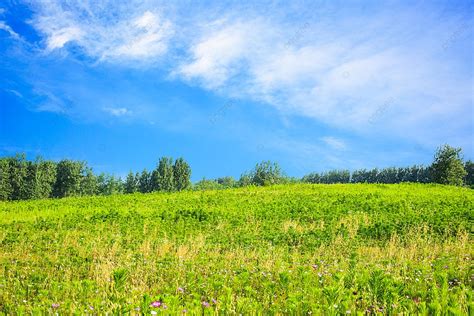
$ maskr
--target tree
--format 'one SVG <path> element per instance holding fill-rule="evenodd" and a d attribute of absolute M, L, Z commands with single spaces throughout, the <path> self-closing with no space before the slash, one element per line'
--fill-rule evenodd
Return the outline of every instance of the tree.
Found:
<path fill-rule="evenodd" d="M 173 170 L 173 174 L 174 186 L 175 190 L 180 191 L 184 190 L 190 187 L 191 182 L 190 179 L 191 173 L 191 169 L 188 163 L 182 158 L 178 158 L 175 162 L 172 169 Z"/>
<path fill-rule="evenodd" d="M 238 186 L 242 187 L 251 185 L 252 183 L 252 176 L 247 172 L 246 172 L 242 174 L 238 182 Z"/>
<path fill-rule="evenodd" d="M 10 162 L 8 158 L 1 158 L 0 161 L 0 200 L 5 201 L 10 199 L 12 192 L 12 188 L 10 180 L 11 175 L 10 172 Z"/>
<path fill-rule="evenodd" d="M 348 183 L 350 180 L 350 172 L 347 170 L 331 170 L 331 171 L 323 173 L 320 175 L 318 175 L 318 179 L 314 178 L 317 174 L 312 174 L 313 179 L 310 180 L 316 181 L 314 180 L 319 180 L 319 183 L 331 184 L 336 183 Z"/>
<path fill-rule="evenodd" d="M 36 160 L 38 165 L 37 172 L 37 179 L 38 183 L 37 194 L 38 198 L 50 198 L 52 195 L 54 185 L 56 181 L 56 174 L 57 170 L 56 163 L 52 161 L 45 161 L 40 158 Z"/>
<path fill-rule="evenodd" d="M 143 193 L 151 192 L 152 188 L 151 183 L 151 176 L 149 172 L 145 169 L 144 169 L 141 174 L 139 178 L 138 184 L 139 190 L 142 194 Z"/>
<path fill-rule="evenodd" d="M 61 197 L 76 196 L 80 194 L 81 184 L 83 173 L 84 163 L 76 161 L 68 160 L 61 160 L 57 165 L 57 173 L 56 180 L 53 191 L 53 197 Z"/>
<path fill-rule="evenodd" d="M 281 169 L 277 163 L 273 163 L 269 161 L 265 161 L 257 164 L 251 176 L 252 180 L 251 179 L 252 184 L 258 185 L 260 186 L 277 184 L 283 182 L 284 178 Z"/>
<path fill-rule="evenodd" d="M 173 159 L 169 157 L 163 157 L 159 159 L 159 163 L 155 171 L 153 179 L 153 188 L 162 191 L 172 191 L 174 188 L 174 180 L 173 163 Z"/>
<path fill-rule="evenodd" d="M 98 182 L 97 178 L 94 174 L 92 168 L 86 167 L 85 166 L 84 170 L 80 185 L 80 194 L 83 195 L 93 195 L 97 194 L 99 189 L 98 186 Z"/>
<path fill-rule="evenodd" d="M 314 172 L 307 175 L 306 175 L 302 178 L 302 182 L 311 183 L 320 183 L 320 178 L 321 178 L 319 174 Z"/>
<path fill-rule="evenodd" d="M 452 185 L 462 185 L 464 178 L 467 174 L 462 161 L 461 152 L 462 148 L 455 148 L 448 145 L 443 146 L 438 148 L 434 158 L 434 161 L 431 166 L 433 181 L 437 183 Z"/>
<path fill-rule="evenodd" d="M 138 181 L 139 179 L 135 177 L 135 176 L 131 170 L 127 176 L 124 186 L 124 189 L 125 193 L 134 193 L 138 191 Z"/>
<path fill-rule="evenodd" d="M 467 173 L 464 180 L 465 184 L 469 186 L 473 186 L 474 184 L 474 162 L 473 162 L 470 160 L 469 160 L 465 162 L 465 169 Z"/>
<path fill-rule="evenodd" d="M 108 174 L 101 173 L 97 178 L 98 186 L 98 193 L 101 195 L 106 195 L 119 194 L 123 192 L 123 184 L 120 178 L 116 178 L 115 176 Z"/>
<path fill-rule="evenodd" d="M 22 199 L 25 195 L 25 182 L 27 174 L 27 164 L 25 154 L 17 154 L 16 156 L 9 159 L 10 171 L 10 179 L 11 191 L 10 200 L 18 200 Z"/>
<path fill-rule="evenodd" d="M 217 183 L 218 183 L 225 188 L 232 188 L 237 186 L 237 182 L 236 181 L 233 177 L 229 176 L 225 176 L 227 177 L 222 177 L 217 179 Z"/>
<path fill-rule="evenodd" d="M 203 179 L 194 184 L 193 189 L 196 190 L 214 190 L 223 189 L 222 185 L 220 184 L 215 180 L 211 180 L 203 178 Z"/>

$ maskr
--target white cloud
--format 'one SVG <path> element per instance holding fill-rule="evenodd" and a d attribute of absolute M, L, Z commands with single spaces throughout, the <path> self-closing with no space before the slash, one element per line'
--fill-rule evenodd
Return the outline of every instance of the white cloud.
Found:
<path fill-rule="evenodd" d="M 341 139 L 339 139 L 335 137 L 329 136 L 325 136 L 327 137 L 322 137 L 321 140 L 322 141 L 326 144 L 332 148 L 336 150 L 345 150 L 347 147 L 346 143 Z"/>
<path fill-rule="evenodd" d="M 468 114 L 473 101 L 472 94 L 472 73 L 452 70 L 461 67 L 463 62 L 457 58 L 448 59 L 443 56 L 441 37 L 452 28 L 456 29 L 456 21 L 437 20 L 428 14 L 424 16 L 401 13 L 400 21 L 395 21 L 391 13 L 383 11 L 366 20 L 349 18 L 331 21 L 332 25 L 312 23 L 305 29 L 304 40 L 291 40 L 298 32 L 298 28 L 286 29 L 283 24 L 271 20 L 243 19 L 219 21 L 218 29 L 213 23 L 190 48 L 189 59 L 179 67 L 178 73 L 186 80 L 193 80 L 206 88 L 228 96 L 265 102 L 278 108 L 283 113 L 310 117 L 330 125 L 364 134 L 382 135 L 395 132 L 400 135 L 420 141 L 427 141 L 424 129 L 432 129 L 436 123 L 452 130 L 460 129 L 459 122 L 447 118 L 456 113 Z M 432 141 L 439 142 L 443 135 L 432 130 Z M 423 25 L 427 29 L 417 29 L 414 24 Z"/>
<path fill-rule="evenodd" d="M 285 115 L 305 116 L 331 126 L 377 137 L 394 133 L 420 142 L 433 141 L 448 141 L 438 127 L 442 126 L 453 135 L 459 135 L 472 125 L 472 71 L 466 70 L 465 45 L 455 51 L 453 47 L 472 40 L 471 22 L 454 15 L 441 18 L 431 5 L 417 7 L 392 5 L 371 7 L 370 14 L 362 10 L 337 6 L 329 13 L 317 15 L 296 2 L 291 6 L 277 7 L 257 6 L 253 9 L 225 6 L 203 10 L 189 7 L 166 10 L 148 2 L 141 3 L 123 2 L 109 6 L 99 2 L 50 1 L 37 3 L 32 23 L 45 37 L 46 46 L 49 51 L 67 49 L 68 42 L 77 45 L 88 55 L 101 61 L 143 63 L 147 65 L 166 55 L 171 62 L 165 66 L 176 77 L 228 97 L 257 101 L 272 105 Z"/>
<path fill-rule="evenodd" d="M 103 110 L 108 113 L 112 115 L 112 116 L 121 117 L 126 115 L 130 115 L 131 113 L 132 112 L 128 109 L 123 107 L 119 108 L 104 108 Z"/>
<path fill-rule="evenodd" d="M 48 50 L 53 50 L 58 48 L 62 48 L 66 43 L 73 41 L 80 41 L 84 34 L 80 28 L 76 27 L 64 27 L 66 28 L 61 28 L 57 30 L 52 31 L 49 38 L 47 40 L 47 46 Z"/>
<path fill-rule="evenodd" d="M 7 32 L 11 37 L 15 39 L 19 39 L 21 38 L 18 33 L 17 33 L 8 25 L 3 21 L 0 21 L 0 30 L 3 30 Z"/>
<path fill-rule="evenodd" d="M 2 89 L 5 91 L 15 95 L 15 96 L 19 98 L 23 98 L 23 95 L 19 92 L 17 90 L 11 89 Z"/>
<path fill-rule="evenodd" d="M 242 64 L 246 63 L 252 56 L 259 40 L 258 30 L 262 30 L 262 26 L 258 21 L 234 22 L 228 25 L 224 20 L 220 20 L 210 25 L 210 30 L 206 30 L 198 42 L 191 45 L 190 50 L 191 55 L 190 60 L 179 67 L 177 73 L 189 80 L 194 79 L 198 79 L 208 88 L 217 88 L 222 86 L 233 76 L 237 74 L 241 71 Z"/>
<path fill-rule="evenodd" d="M 63 48 L 66 44 L 71 43 L 79 46 L 90 56 L 102 61 L 117 60 L 132 60 L 139 61 L 144 58 L 149 59 L 155 59 L 161 57 L 167 50 L 169 40 L 173 32 L 171 23 L 162 17 L 158 10 L 151 11 L 137 6 L 130 6 L 125 14 L 125 8 L 118 7 L 103 7 L 98 3 L 91 4 L 81 3 L 70 3 L 66 6 L 64 2 L 40 2 L 36 4 L 37 12 L 32 21 L 34 27 L 44 34 L 47 51 Z"/>

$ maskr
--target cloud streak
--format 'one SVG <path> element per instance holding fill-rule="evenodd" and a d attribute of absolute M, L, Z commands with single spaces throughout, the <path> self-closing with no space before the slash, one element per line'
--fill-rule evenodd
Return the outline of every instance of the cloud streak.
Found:
<path fill-rule="evenodd" d="M 168 50 L 168 42 L 173 32 L 172 24 L 167 20 L 163 18 L 159 10 L 140 10 L 140 6 L 133 7 L 111 6 L 103 6 L 98 2 L 61 2 L 49 1 L 47 2 L 38 2 L 35 7 L 37 12 L 32 21 L 33 26 L 44 36 L 47 53 L 64 48 L 68 45 L 77 45 L 88 55 L 100 61 L 122 61 L 126 60 L 141 61 L 145 59 L 147 63 L 160 57 Z"/>

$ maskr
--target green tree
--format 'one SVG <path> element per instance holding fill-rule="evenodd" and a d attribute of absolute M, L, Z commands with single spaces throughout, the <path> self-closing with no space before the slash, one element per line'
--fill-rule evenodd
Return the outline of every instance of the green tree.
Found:
<path fill-rule="evenodd" d="M 251 185 L 252 183 L 252 177 L 250 173 L 246 172 L 240 176 L 238 183 L 238 186 L 242 187 Z"/>
<path fill-rule="evenodd" d="M 203 178 L 203 179 L 194 184 L 193 189 L 196 190 L 216 190 L 223 189 L 222 185 L 217 182 L 216 180 L 211 179 L 207 179 Z"/>
<path fill-rule="evenodd" d="M 460 148 L 455 148 L 448 145 L 443 146 L 438 148 L 435 154 L 434 161 L 431 166 L 433 181 L 437 183 L 452 185 L 462 185 L 464 178 L 467 174 L 462 161 L 461 153 L 462 149 Z"/>
<path fill-rule="evenodd" d="M 83 175 L 81 179 L 80 188 L 80 194 L 83 195 L 94 195 L 98 193 L 98 182 L 97 178 L 94 174 L 92 168 L 88 167 L 84 167 Z"/>
<path fill-rule="evenodd" d="M 0 200 L 4 201 L 10 199 L 12 192 L 12 187 L 10 181 L 10 163 L 9 158 L 1 158 L 0 161 Z"/>
<path fill-rule="evenodd" d="M 123 192 L 123 184 L 121 180 L 121 179 L 109 174 L 102 173 L 97 177 L 98 187 L 98 191 L 100 195 L 106 195 L 119 194 Z"/>
<path fill-rule="evenodd" d="M 9 159 L 10 171 L 10 179 L 11 191 L 10 200 L 18 200 L 23 198 L 25 194 L 25 183 L 27 175 L 27 165 L 26 158 L 24 154 L 17 154 L 16 156 Z"/>
<path fill-rule="evenodd" d="M 144 193 L 151 192 L 152 188 L 151 181 L 151 176 L 149 172 L 145 169 L 144 169 L 141 174 L 139 178 L 138 184 L 140 193 Z"/>
<path fill-rule="evenodd" d="M 224 187 L 222 188 L 232 188 L 237 186 L 237 182 L 236 181 L 233 177 L 229 176 L 225 176 L 227 177 L 222 177 L 217 179 L 217 183 L 218 183 Z"/>
<path fill-rule="evenodd" d="M 172 191 L 174 188 L 174 180 L 173 163 L 173 159 L 169 157 L 162 157 L 159 161 L 157 168 L 154 173 L 155 175 L 153 181 L 153 188 L 162 191 Z"/>
<path fill-rule="evenodd" d="M 320 179 L 321 177 L 318 172 L 313 172 L 311 173 L 306 175 L 300 180 L 303 182 L 307 183 L 311 183 L 315 184 L 316 183 L 320 183 Z"/>
<path fill-rule="evenodd" d="M 56 180 L 53 191 L 53 197 L 62 197 L 75 196 L 80 195 L 81 184 L 83 173 L 84 163 L 78 161 L 66 160 L 61 160 L 57 165 L 57 173 Z"/>
<path fill-rule="evenodd" d="M 134 174 L 131 170 L 127 176 L 124 186 L 124 192 L 127 193 L 134 193 L 138 191 L 138 187 L 139 185 L 137 177 Z"/>
<path fill-rule="evenodd" d="M 281 169 L 277 163 L 273 163 L 269 161 L 265 161 L 256 165 L 255 169 L 253 171 L 251 176 L 252 180 L 252 184 L 261 186 L 266 185 L 271 185 L 281 183 L 284 181 L 284 177 L 282 173 Z"/>
<path fill-rule="evenodd" d="M 469 186 L 473 186 L 474 184 L 474 162 L 473 162 L 470 160 L 469 160 L 465 162 L 465 169 L 467 174 L 466 175 L 464 180 L 465 184 Z"/>
<path fill-rule="evenodd" d="M 190 179 L 191 173 L 191 169 L 188 163 L 182 158 L 178 158 L 175 162 L 173 166 L 173 178 L 174 186 L 175 190 L 179 191 L 184 190 L 190 187 L 191 183 Z"/>
<path fill-rule="evenodd" d="M 30 199 L 34 199 L 38 198 L 39 184 L 37 173 L 37 169 L 38 165 L 35 163 L 30 161 L 26 161 L 26 173 L 23 184 L 20 191 L 20 199 L 25 200 Z"/>
<path fill-rule="evenodd" d="M 37 170 L 37 179 L 38 183 L 37 192 L 37 198 L 48 198 L 52 196 L 53 187 L 56 181 L 56 163 L 52 161 L 45 161 L 38 157 L 37 162 L 38 165 Z"/>

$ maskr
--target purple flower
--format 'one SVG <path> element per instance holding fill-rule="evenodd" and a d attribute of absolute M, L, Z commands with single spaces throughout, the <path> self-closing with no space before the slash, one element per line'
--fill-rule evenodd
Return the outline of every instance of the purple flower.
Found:
<path fill-rule="evenodd" d="M 162 308 L 165 309 L 169 308 L 168 307 L 166 304 L 162 304 Z"/>
<path fill-rule="evenodd" d="M 213 298 L 212 301 L 213 304 L 217 304 L 217 300 Z"/>
<path fill-rule="evenodd" d="M 179 291 L 177 292 L 184 293 L 184 289 L 181 287 L 180 286 L 177 290 Z"/>
<path fill-rule="evenodd" d="M 207 308 L 211 305 L 206 301 L 203 301 L 202 304 L 203 307 Z"/>
<path fill-rule="evenodd" d="M 157 308 L 161 306 L 163 304 L 159 301 L 155 301 L 151 303 L 152 308 L 153 307 L 156 307 Z"/>
<path fill-rule="evenodd" d="M 58 303 L 54 303 L 51 305 L 53 309 L 55 309 L 59 308 L 60 304 Z"/>

